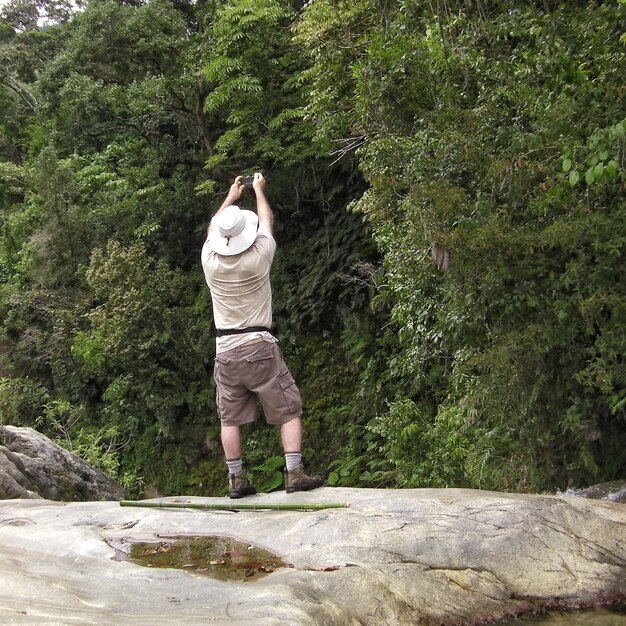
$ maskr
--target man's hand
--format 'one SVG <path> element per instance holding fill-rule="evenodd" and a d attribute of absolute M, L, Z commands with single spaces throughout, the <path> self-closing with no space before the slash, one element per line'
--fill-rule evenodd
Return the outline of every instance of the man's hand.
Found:
<path fill-rule="evenodd" d="M 256 194 L 257 208 L 257 213 L 259 220 L 259 226 L 264 228 L 271 233 L 273 232 L 273 214 L 270 206 L 265 194 L 265 189 L 266 181 L 261 173 L 258 172 L 254 174 L 253 188 Z"/>
<path fill-rule="evenodd" d="M 241 182 L 242 176 L 237 176 L 234 181 L 230 188 L 227 196 L 222 206 L 226 206 L 234 204 L 235 202 L 239 200 L 246 186 Z"/>
<path fill-rule="evenodd" d="M 253 187 L 256 194 L 263 193 L 265 189 L 266 181 L 261 172 L 257 172 L 254 174 Z"/>
<path fill-rule="evenodd" d="M 213 218 L 220 214 L 222 210 L 226 207 L 231 205 L 237 202 L 240 198 L 246 186 L 241 182 L 242 176 L 237 176 L 232 184 L 226 197 L 221 205 L 218 209 L 213 216 Z M 211 221 L 209 224 L 209 232 L 213 222 Z"/>

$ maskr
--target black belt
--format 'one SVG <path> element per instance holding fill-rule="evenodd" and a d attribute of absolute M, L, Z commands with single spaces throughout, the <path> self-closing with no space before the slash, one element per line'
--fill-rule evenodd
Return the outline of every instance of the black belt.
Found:
<path fill-rule="evenodd" d="M 236 329 L 216 329 L 216 336 L 219 337 L 230 335 L 243 334 L 253 332 L 267 332 L 271 333 L 273 331 L 271 329 L 266 327 L 260 326 L 251 326 L 251 327 Z"/>

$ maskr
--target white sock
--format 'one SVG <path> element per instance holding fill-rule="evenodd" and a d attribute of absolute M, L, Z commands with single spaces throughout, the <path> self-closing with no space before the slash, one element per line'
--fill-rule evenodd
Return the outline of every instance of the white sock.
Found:
<path fill-rule="evenodd" d="M 226 461 L 229 470 L 229 474 L 236 475 L 243 471 L 243 465 L 242 460 L 240 457 L 239 459 L 227 460 Z"/>
<path fill-rule="evenodd" d="M 302 462 L 302 457 L 301 453 L 285 453 L 286 468 L 288 472 L 299 466 Z"/>

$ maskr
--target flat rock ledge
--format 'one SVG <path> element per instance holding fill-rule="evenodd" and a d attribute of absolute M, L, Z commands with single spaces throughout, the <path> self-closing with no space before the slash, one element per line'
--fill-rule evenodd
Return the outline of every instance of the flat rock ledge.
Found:
<path fill-rule="evenodd" d="M 324 488 L 304 494 L 264 493 L 237 502 L 259 504 L 349 502 L 350 508 L 301 511 L 269 510 L 237 511 L 122 507 L 116 502 L 62 503 L 38 500 L 8 500 L 0 503 L 0 624 L 122 624 L 127 625 L 210 624 L 402 625 L 469 625 L 482 624 L 542 608 L 570 608 L 607 603 L 626 597 L 626 505 L 560 496 L 538 496 L 451 489 L 388 490 Z M 291 565 L 254 582 L 224 582 L 182 569 L 155 569 L 118 559 L 127 544 L 180 535 L 189 536 L 229 535 L 274 552 Z M 224 498 L 179 497 L 145 502 L 232 503 Z"/>

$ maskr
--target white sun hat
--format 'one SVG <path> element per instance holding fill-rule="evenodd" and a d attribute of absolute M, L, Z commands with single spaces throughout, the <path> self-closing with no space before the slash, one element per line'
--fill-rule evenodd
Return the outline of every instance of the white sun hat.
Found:
<path fill-rule="evenodd" d="M 258 215 L 250 210 L 243 210 L 234 205 L 229 205 L 213 218 L 208 235 L 209 244 L 214 251 L 221 255 L 228 256 L 239 254 L 249 248 L 255 242 L 258 226 Z"/>

